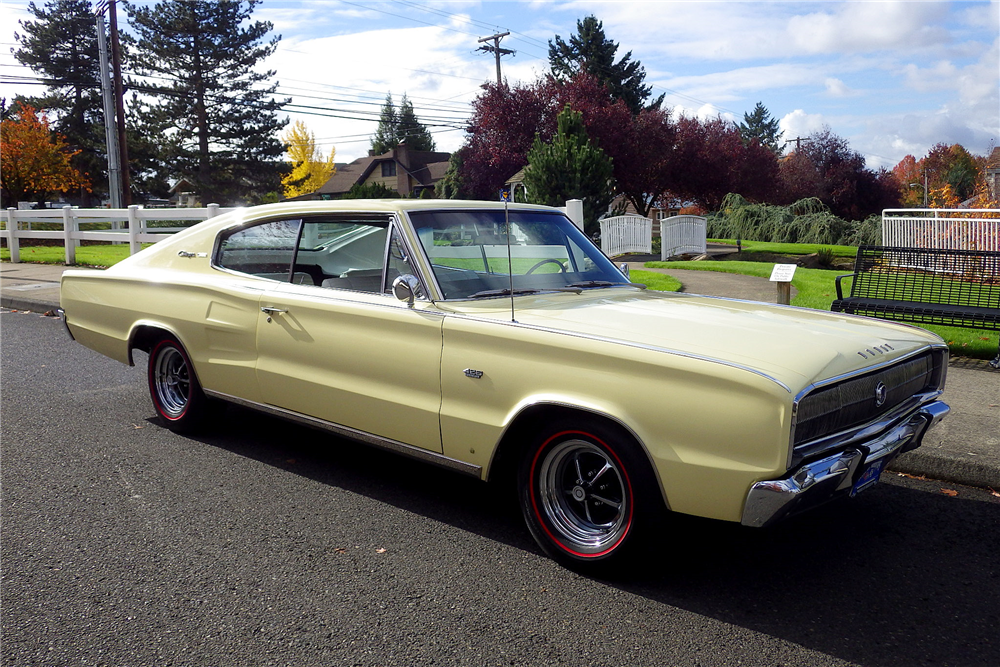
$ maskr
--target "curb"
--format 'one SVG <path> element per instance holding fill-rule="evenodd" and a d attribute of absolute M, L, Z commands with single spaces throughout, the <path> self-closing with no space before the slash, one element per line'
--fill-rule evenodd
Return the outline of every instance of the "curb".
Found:
<path fill-rule="evenodd" d="M 4 296 L 0 296 L 0 307 L 9 309 L 43 313 L 53 311 L 60 306 L 53 304 L 25 298 Z"/>
<path fill-rule="evenodd" d="M 922 452 L 919 448 L 901 455 L 887 466 L 887 470 L 931 478 L 937 480 L 981 488 L 989 488 L 1000 491 L 1000 469 L 983 464 L 935 453 Z"/>

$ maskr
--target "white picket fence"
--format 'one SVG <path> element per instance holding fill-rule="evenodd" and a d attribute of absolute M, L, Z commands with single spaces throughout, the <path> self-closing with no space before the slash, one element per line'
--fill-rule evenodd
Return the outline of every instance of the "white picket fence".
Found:
<path fill-rule="evenodd" d="M 994 209 L 885 209 L 882 214 L 882 242 L 883 246 L 943 249 L 982 250 L 1000 251 L 1000 210 Z"/>
<path fill-rule="evenodd" d="M 127 241 L 130 245 L 130 255 L 140 251 L 142 243 L 154 243 L 169 237 L 186 226 L 148 228 L 149 221 L 202 221 L 235 209 L 219 207 L 216 203 L 203 208 L 163 209 L 145 209 L 136 205 L 123 209 L 82 209 L 66 206 L 60 209 L 24 210 L 8 208 L 4 219 L 5 229 L 2 233 L 10 250 L 11 262 L 20 262 L 20 239 L 63 239 L 67 264 L 75 264 L 75 252 L 80 240 L 123 242 Z M 80 223 L 95 223 L 111 222 L 112 230 L 80 230 Z M 32 228 L 34 223 L 52 223 L 62 225 L 62 230 L 40 230 Z"/>
<path fill-rule="evenodd" d="M 608 257 L 613 257 L 627 253 L 643 253 L 648 254 L 652 252 L 652 219 L 636 215 L 624 215 L 607 218 L 600 220 L 601 240 L 601 249 Z"/>
<path fill-rule="evenodd" d="M 690 215 L 679 215 L 660 219 L 661 257 L 664 261 L 670 257 L 683 254 L 704 254 L 706 250 L 706 237 L 707 221 L 705 217 Z"/>

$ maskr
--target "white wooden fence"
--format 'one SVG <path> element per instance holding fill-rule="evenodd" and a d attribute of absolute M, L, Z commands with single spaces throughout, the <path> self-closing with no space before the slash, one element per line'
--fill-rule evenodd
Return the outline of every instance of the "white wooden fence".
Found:
<path fill-rule="evenodd" d="M 648 254 L 652 252 L 652 220 L 638 215 L 624 215 L 607 218 L 600 220 L 601 240 L 601 249 L 607 256 L 612 257 L 632 252 Z"/>
<path fill-rule="evenodd" d="M 661 259 L 665 260 L 673 256 L 690 253 L 704 254 L 706 250 L 706 236 L 707 222 L 705 217 L 690 215 L 680 215 L 660 219 L 661 253 Z"/>
<path fill-rule="evenodd" d="M 149 221 L 202 221 L 235 209 L 221 208 L 215 203 L 204 208 L 164 209 L 145 209 L 135 204 L 126 209 L 80 209 L 66 206 L 61 209 L 21 210 L 10 208 L 6 210 L 4 237 L 7 241 L 11 256 L 11 262 L 20 262 L 20 239 L 53 239 L 64 240 L 66 264 L 75 264 L 75 250 L 81 240 L 121 242 L 128 241 L 130 245 L 130 255 L 140 251 L 142 243 L 156 243 L 187 227 L 148 227 Z M 80 231 L 80 223 L 102 223 L 110 222 L 112 230 Z M 62 230 L 46 230 L 32 229 L 34 223 L 54 223 L 62 226 Z M 122 223 L 126 223 L 126 228 L 122 230 Z"/>
<path fill-rule="evenodd" d="M 1000 210 L 994 209 L 885 209 L 882 214 L 882 242 L 883 246 L 945 249 L 982 250 L 1000 251 Z"/>

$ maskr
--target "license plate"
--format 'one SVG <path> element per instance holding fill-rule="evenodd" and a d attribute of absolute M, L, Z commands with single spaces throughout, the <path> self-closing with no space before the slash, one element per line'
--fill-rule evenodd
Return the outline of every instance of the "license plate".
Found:
<path fill-rule="evenodd" d="M 852 497 L 874 485 L 878 482 L 887 460 L 883 458 L 869 464 L 852 488 L 850 495 Z"/>

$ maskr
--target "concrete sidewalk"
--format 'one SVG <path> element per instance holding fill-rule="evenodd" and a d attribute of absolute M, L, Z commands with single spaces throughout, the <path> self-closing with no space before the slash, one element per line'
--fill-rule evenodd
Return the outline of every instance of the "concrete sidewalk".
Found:
<path fill-rule="evenodd" d="M 937 427 L 930 431 L 919 449 L 900 456 L 891 467 L 897 471 L 962 484 L 1000 489 L 1000 372 L 990 368 L 987 361 L 956 357 L 950 362 L 944 399 L 953 410 Z M 53 311 L 59 305 L 59 280 L 65 266 L 2 262 L 0 266 L 0 307 L 41 312 Z M 632 268 L 662 272 L 676 277 L 684 286 L 683 291 L 775 303 L 776 289 L 767 279 L 720 273 L 683 270 L 645 269 L 640 262 Z"/>

